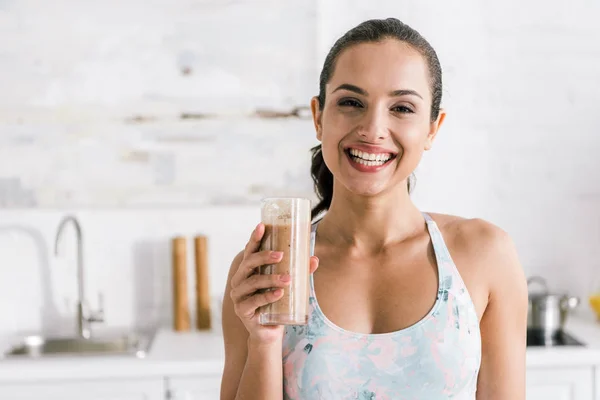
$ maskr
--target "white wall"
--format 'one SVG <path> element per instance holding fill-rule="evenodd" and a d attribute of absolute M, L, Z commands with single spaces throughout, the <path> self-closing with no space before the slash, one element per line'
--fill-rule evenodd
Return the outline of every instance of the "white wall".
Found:
<path fill-rule="evenodd" d="M 263 193 L 311 192 L 308 176 L 309 147 L 316 142 L 309 119 L 256 119 L 257 110 L 289 111 L 305 104 L 316 91 L 315 10 L 312 2 L 251 1 L 247 2 L 191 1 L 89 1 L 61 0 L 53 2 L 26 0 L 0 3 L 0 97 L 0 205 L 18 207 L 107 206 L 237 204 L 259 199 Z M 183 113 L 195 118 L 182 118 Z"/>
<path fill-rule="evenodd" d="M 113 239 L 86 241 L 91 301 L 95 299 L 94 285 L 105 291 L 112 324 L 137 323 L 140 316 L 135 304 L 140 258 L 164 272 L 166 238 L 179 229 L 201 230 L 214 225 L 223 214 L 213 214 L 202 207 L 246 205 L 251 215 L 260 196 L 275 194 L 311 195 L 308 148 L 316 143 L 309 118 L 258 118 L 257 109 L 287 111 L 306 104 L 317 91 L 318 72 L 326 51 L 339 34 L 365 18 L 395 16 L 417 28 L 436 47 L 444 69 L 444 102 L 449 115 L 435 146 L 418 169 L 414 199 L 423 209 L 485 218 L 505 228 L 515 239 L 526 273 L 546 275 L 553 288 L 586 296 L 600 275 L 600 117 L 596 110 L 600 101 L 600 27 L 596 22 L 600 4 L 591 0 L 555 1 L 462 2 L 387 0 L 364 2 L 340 0 L 310 1 L 125 1 L 0 1 L 0 205 L 0 229 L 16 225 L 39 231 L 45 248 L 51 248 L 55 226 L 63 212 L 80 212 L 88 235 Z M 49 291 L 27 290 L 25 284 L 49 276 L 54 302 L 65 311 L 64 298 L 72 298 L 74 270 L 50 267 L 44 274 L 30 250 L 34 239 L 17 239 L 11 234 L 3 242 L 0 275 L 0 303 L 5 311 L 19 300 L 19 311 L 3 312 L 0 324 L 11 329 L 28 329 L 41 322 L 31 319 Z M 141 297 L 152 304 L 149 320 L 166 320 L 167 281 L 157 278 L 160 288 Z M 130 246 L 143 240 L 155 241 L 149 250 L 136 250 Z M 238 242 L 251 228 L 250 217 L 244 217 Z M 225 255 L 211 264 L 213 268 L 226 268 Z M 181 113 L 201 114 L 203 118 L 181 119 Z M 232 254 L 230 247 L 215 247 L 215 253 Z M 125 273 L 117 283 L 114 268 Z"/>
<path fill-rule="evenodd" d="M 127 327 L 172 326 L 172 265 L 171 238 L 182 235 L 188 238 L 188 292 L 192 321 L 195 317 L 195 282 L 193 236 L 205 234 L 208 238 L 209 286 L 216 313 L 223 293 L 229 266 L 235 255 L 243 248 L 260 217 L 257 207 L 230 206 L 199 209 L 79 210 L 68 213 L 77 216 L 82 229 L 85 276 L 85 297 L 93 308 L 98 307 L 98 294 L 103 293 L 106 322 L 98 327 Z M 62 333 L 74 330 L 77 289 L 76 247 L 75 232 L 70 226 L 60 238 L 57 255 L 54 246 L 59 222 L 66 213 L 59 210 L 14 210 L 3 213 L 0 225 L 0 333 L 17 331 L 34 332 L 40 329 L 50 332 Z M 214 325 L 219 328 L 219 314 L 214 314 Z"/>

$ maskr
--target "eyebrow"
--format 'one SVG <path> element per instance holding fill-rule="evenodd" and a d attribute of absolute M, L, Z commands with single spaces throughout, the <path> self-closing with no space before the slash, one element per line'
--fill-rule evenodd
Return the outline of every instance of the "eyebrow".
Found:
<path fill-rule="evenodd" d="M 368 92 L 361 88 L 357 86 L 350 84 L 345 83 L 337 87 L 332 93 L 333 93 L 339 90 L 347 90 L 364 96 L 368 96 Z M 415 96 L 424 99 L 419 93 L 414 90 L 408 89 L 400 89 L 388 93 L 393 97 L 409 95 Z"/>

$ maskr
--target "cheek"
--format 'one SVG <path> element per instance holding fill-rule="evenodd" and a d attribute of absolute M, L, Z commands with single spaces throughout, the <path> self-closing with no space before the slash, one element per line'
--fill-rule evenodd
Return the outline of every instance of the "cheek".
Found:
<path fill-rule="evenodd" d="M 327 135 L 335 137 L 343 136 L 344 132 L 348 132 L 351 128 L 357 124 L 356 118 L 349 118 L 348 116 L 338 112 L 337 110 L 335 110 L 324 113 L 322 121 L 322 128 L 325 132 L 323 136 Z"/>
<path fill-rule="evenodd" d="M 323 135 L 323 137 L 321 141 L 322 153 L 325 164 L 329 170 L 336 174 L 339 172 L 339 167 L 343 160 L 344 155 L 340 148 L 340 138 L 336 138 L 334 132 L 327 130 Z"/>
<path fill-rule="evenodd" d="M 402 149 L 404 153 L 422 152 L 428 132 L 428 125 L 417 124 L 413 123 L 405 123 L 403 124 L 399 124 L 394 129 L 394 138 Z"/>
<path fill-rule="evenodd" d="M 339 114 L 333 113 L 323 114 L 321 136 L 321 143 L 325 160 L 329 162 L 333 161 L 333 157 L 337 157 L 340 143 L 349 130 L 347 121 L 343 118 L 339 118 Z"/>
<path fill-rule="evenodd" d="M 324 134 L 321 142 L 323 157 L 326 164 L 330 170 L 336 164 L 335 161 L 340 157 L 338 148 L 339 140 L 336 140 L 326 133 Z"/>

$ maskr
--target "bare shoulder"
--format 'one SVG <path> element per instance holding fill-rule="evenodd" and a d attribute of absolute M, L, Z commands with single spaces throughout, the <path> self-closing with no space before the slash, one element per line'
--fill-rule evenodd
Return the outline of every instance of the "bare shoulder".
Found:
<path fill-rule="evenodd" d="M 467 285 L 471 284 L 474 292 L 478 292 L 483 303 L 485 297 L 489 298 L 502 293 L 518 291 L 520 295 L 527 292 L 526 279 L 518 257 L 516 246 L 509 234 L 501 228 L 489 222 L 479 218 L 471 219 L 450 215 L 432 213 L 430 214 L 440 229 L 454 261 Z"/>
<path fill-rule="evenodd" d="M 444 238 L 455 251 L 462 253 L 467 256 L 486 261 L 501 259 L 516 255 L 516 249 L 513 241 L 509 234 L 501 228 L 485 220 L 478 218 L 474 218 L 470 219 L 452 215 L 431 213 L 430 214 L 442 232 Z"/>

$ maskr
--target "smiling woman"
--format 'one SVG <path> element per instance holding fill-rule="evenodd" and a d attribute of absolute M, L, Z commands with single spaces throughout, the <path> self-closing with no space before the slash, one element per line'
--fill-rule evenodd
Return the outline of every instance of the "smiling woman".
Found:
<path fill-rule="evenodd" d="M 265 327 L 257 323 L 256 307 L 279 300 L 274 291 L 264 292 L 265 288 L 286 288 L 287 277 L 261 277 L 251 272 L 262 264 L 272 263 L 279 256 L 257 251 L 265 227 L 259 223 L 246 248 L 232 263 L 223 313 L 226 359 L 221 399 L 459 399 L 525 399 L 525 364 L 527 297 L 526 281 L 509 235 L 487 221 L 419 211 L 411 201 L 409 179 L 425 151 L 430 150 L 446 115 L 441 106 L 442 86 L 441 68 L 435 51 L 419 33 L 396 19 L 365 21 L 338 39 L 326 58 L 320 80 L 320 92 L 311 101 L 314 125 L 320 145 L 314 148 L 311 172 L 320 201 L 313 209 L 311 276 L 309 320 L 307 326 Z"/>

